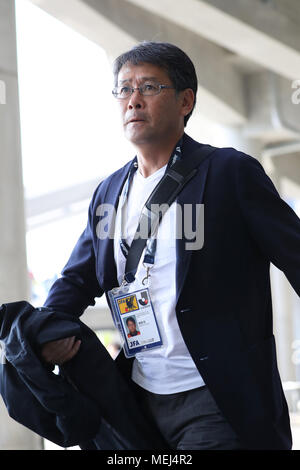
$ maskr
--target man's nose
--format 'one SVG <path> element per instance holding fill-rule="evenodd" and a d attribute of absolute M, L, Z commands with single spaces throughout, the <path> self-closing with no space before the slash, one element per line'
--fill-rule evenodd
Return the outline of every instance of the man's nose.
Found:
<path fill-rule="evenodd" d="M 144 102 L 143 97 L 138 89 L 135 89 L 131 95 L 128 101 L 128 108 L 131 109 L 139 109 L 143 107 L 144 106 Z"/>

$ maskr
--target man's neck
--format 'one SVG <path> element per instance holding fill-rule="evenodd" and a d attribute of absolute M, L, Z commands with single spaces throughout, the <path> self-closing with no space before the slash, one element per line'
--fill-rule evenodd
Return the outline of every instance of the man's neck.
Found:
<path fill-rule="evenodd" d="M 172 151 L 174 150 L 174 148 L 180 137 L 172 142 L 165 144 L 165 146 L 156 146 L 152 144 L 150 145 L 137 148 L 137 152 L 138 168 L 139 172 L 146 178 L 169 162 Z"/>

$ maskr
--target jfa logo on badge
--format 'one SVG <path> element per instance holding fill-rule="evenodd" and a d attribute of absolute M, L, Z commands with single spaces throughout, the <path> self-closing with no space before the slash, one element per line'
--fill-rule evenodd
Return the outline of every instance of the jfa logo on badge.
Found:
<path fill-rule="evenodd" d="M 144 306 L 148 305 L 149 300 L 148 298 L 147 291 L 144 291 L 140 293 L 141 297 L 139 300 L 140 305 Z"/>
<path fill-rule="evenodd" d="M 136 295 L 134 294 L 117 300 L 120 313 L 123 314 L 131 312 L 139 309 L 139 307 L 137 301 Z"/>

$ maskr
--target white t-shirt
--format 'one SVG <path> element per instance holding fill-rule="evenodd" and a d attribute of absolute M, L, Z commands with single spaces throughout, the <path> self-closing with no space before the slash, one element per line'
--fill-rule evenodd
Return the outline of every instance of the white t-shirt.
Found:
<path fill-rule="evenodd" d="M 176 288 L 176 200 L 164 215 L 158 229 L 155 262 L 150 272 L 151 276 L 149 289 L 152 302 L 163 341 L 164 346 L 137 353 L 133 364 L 132 375 L 132 380 L 142 387 L 154 393 L 163 394 L 175 393 L 203 386 L 204 382 L 186 346 L 179 328 L 175 312 Z M 156 185 L 164 174 L 167 164 L 146 178 L 136 169 L 131 182 L 128 197 L 124 236 L 129 246 L 135 233 L 143 206 Z M 120 211 L 121 204 L 119 204 L 116 219 L 114 246 L 114 253 L 119 285 L 123 278 L 126 260 L 120 248 Z M 141 285 L 141 281 L 147 273 L 142 265 L 144 253 L 140 260 L 136 274 L 134 283 Z"/>

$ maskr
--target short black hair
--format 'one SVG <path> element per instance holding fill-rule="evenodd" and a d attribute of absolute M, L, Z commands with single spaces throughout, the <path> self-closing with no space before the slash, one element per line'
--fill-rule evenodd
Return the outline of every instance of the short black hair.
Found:
<path fill-rule="evenodd" d="M 117 87 L 118 75 L 120 70 L 124 64 L 128 62 L 134 65 L 138 65 L 142 63 L 149 63 L 164 68 L 177 92 L 190 88 L 193 90 L 195 96 L 193 109 L 191 111 L 184 119 L 184 123 L 185 127 L 193 111 L 196 103 L 196 96 L 198 84 L 197 77 L 194 65 L 186 53 L 176 46 L 172 44 L 163 42 L 158 42 L 144 41 L 135 46 L 130 50 L 122 54 L 114 60 L 113 70 L 115 85 Z"/>
<path fill-rule="evenodd" d="M 126 325 L 128 325 L 128 322 L 130 321 L 133 322 L 136 326 L 136 322 L 134 318 L 132 317 L 128 317 L 126 320 Z"/>

